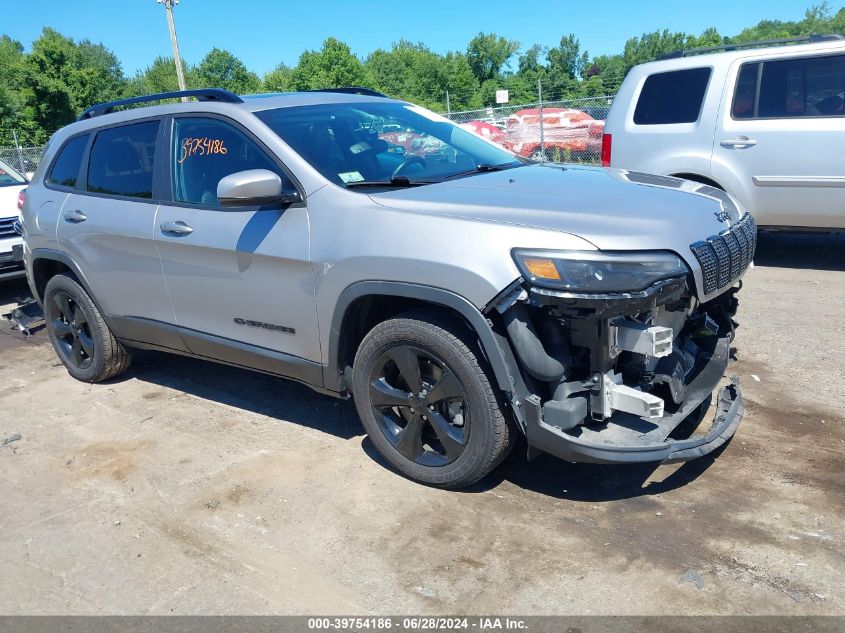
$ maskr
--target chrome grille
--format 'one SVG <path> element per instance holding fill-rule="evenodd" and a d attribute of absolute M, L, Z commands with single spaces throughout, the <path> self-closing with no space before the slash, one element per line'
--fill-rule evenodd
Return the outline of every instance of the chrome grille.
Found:
<path fill-rule="evenodd" d="M 710 294 L 728 285 L 738 279 L 752 261 L 756 247 L 757 226 L 751 214 L 746 214 L 742 219 L 727 230 L 691 245 L 690 248 L 701 266 L 705 294 Z"/>
<path fill-rule="evenodd" d="M 18 236 L 14 229 L 14 224 L 18 219 L 17 215 L 14 217 L 4 218 L 0 218 L 0 239 L 5 238 Z"/>

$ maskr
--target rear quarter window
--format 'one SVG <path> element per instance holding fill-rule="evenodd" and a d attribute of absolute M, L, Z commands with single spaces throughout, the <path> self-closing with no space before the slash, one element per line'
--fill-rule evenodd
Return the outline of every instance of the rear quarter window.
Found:
<path fill-rule="evenodd" d="M 90 136 L 86 134 L 69 140 L 60 150 L 46 179 L 47 182 L 51 184 L 66 187 L 75 187 L 85 149 Z"/>
<path fill-rule="evenodd" d="M 634 124 L 639 125 L 650 125 L 692 123 L 698 120 L 702 107 L 712 69 L 708 68 L 694 68 L 653 74 L 647 78 L 640 93 L 634 114 Z"/>

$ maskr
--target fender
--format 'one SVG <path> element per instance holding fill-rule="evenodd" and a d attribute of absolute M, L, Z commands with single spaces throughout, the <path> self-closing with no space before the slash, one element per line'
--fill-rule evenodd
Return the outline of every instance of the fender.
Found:
<path fill-rule="evenodd" d="M 415 299 L 450 308 L 462 316 L 478 337 L 482 350 L 490 364 L 499 387 L 505 394 L 511 405 L 518 420 L 522 423 L 522 412 L 518 402 L 526 396 L 528 391 L 523 381 L 515 358 L 505 338 L 493 331 L 491 324 L 475 306 L 462 296 L 440 288 L 402 282 L 376 281 L 361 281 L 348 286 L 338 298 L 332 320 L 329 338 L 328 364 L 324 366 L 324 383 L 326 388 L 340 391 L 344 388 L 340 365 L 340 338 L 343 321 L 349 307 L 357 299 L 371 295 L 390 296 Z"/>

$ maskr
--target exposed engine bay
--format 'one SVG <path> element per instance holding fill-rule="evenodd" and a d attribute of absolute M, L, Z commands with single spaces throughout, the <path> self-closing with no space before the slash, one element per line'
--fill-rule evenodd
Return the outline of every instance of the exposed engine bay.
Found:
<path fill-rule="evenodd" d="M 642 445 L 651 446 L 663 443 L 671 432 L 704 403 L 709 403 L 711 394 L 724 374 L 735 329 L 738 285 L 706 303 L 700 303 L 684 278 L 664 280 L 643 292 L 600 295 L 573 295 L 540 288 L 517 288 L 497 304 L 509 340 L 526 376 L 526 383 L 540 405 L 540 424 L 562 436 L 631 450 Z"/>

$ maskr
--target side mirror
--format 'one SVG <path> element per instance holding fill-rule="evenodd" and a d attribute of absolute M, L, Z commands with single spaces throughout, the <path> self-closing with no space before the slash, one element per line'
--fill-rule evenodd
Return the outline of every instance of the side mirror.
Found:
<path fill-rule="evenodd" d="M 289 191 L 283 191 L 281 177 L 276 173 L 263 169 L 254 169 L 234 173 L 222 178 L 219 182 L 217 188 L 217 197 L 222 207 L 240 207 L 290 204 L 301 201 L 301 196 L 294 188 Z"/>

